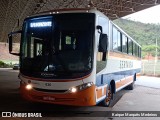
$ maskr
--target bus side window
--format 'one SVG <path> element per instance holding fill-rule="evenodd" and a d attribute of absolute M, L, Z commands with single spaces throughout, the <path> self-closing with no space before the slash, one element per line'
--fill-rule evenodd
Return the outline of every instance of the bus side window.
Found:
<path fill-rule="evenodd" d="M 121 52 L 122 50 L 122 44 L 121 46 L 122 42 L 122 34 L 117 28 L 113 26 L 112 33 L 112 43 L 113 47 L 112 45 L 113 49 L 113 50 Z"/>
<path fill-rule="evenodd" d="M 126 37 L 123 33 L 122 38 L 122 52 L 124 53 L 128 53 L 128 49 L 127 51 L 128 47 L 128 40 L 127 35 Z"/>
<path fill-rule="evenodd" d="M 114 27 L 113 26 L 112 34 L 112 38 L 113 46 L 113 50 L 117 50 L 118 52 L 118 39 L 117 41 L 118 37 L 118 32 L 116 28 Z"/>
<path fill-rule="evenodd" d="M 131 39 L 128 39 L 128 54 L 131 55 L 133 54 L 133 43 Z"/>

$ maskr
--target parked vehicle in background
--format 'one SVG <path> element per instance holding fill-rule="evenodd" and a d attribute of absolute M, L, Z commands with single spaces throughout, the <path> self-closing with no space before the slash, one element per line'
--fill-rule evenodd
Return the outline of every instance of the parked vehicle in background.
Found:
<path fill-rule="evenodd" d="M 14 64 L 13 66 L 13 70 L 19 70 L 20 68 L 19 64 Z"/>

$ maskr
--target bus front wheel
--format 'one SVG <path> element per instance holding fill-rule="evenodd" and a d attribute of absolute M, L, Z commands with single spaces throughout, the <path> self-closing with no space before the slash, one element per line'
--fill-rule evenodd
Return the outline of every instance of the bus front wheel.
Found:
<path fill-rule="evenodd" d="M 108 93 L 106 97 L 102 102 L 102 106 L 104 106 L 109 107 L 111 103 L 111 102 L 113 99 L 113 95 L 112 90 L 110 85 L 108 88 Z"/>

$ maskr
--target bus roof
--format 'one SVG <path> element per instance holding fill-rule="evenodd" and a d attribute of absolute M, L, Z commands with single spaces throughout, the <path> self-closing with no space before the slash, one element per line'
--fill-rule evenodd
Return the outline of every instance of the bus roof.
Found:
<path fill-rule="evenodd" d="M 65 8 L 63 9 L 56 9 L 48 11 L 46 11 L 34 14 L 35 15 L 28 16 L 31 17 L 45 15 L 53 14 L 66 13 L 85 13 L 89 12 L 94 9 L 95 10 L 94 8 Z"/>
<path fill-rule="evenodd" d="M 109 18 L 101 12 L 99 11 L 95 8 L 65 8 L 63 9 L 55 9 L 48 11 L 46 11 L 34 14 L 35 15 L 27 16 L 30 17 L 34 17 L 44 15 L 56 14 L 65 13 L 94 13 L 104 17 L 105 17 Z"/>

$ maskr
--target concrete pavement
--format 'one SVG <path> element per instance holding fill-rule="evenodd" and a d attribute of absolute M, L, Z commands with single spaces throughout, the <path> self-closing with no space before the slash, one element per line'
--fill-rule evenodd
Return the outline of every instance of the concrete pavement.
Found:
<path fill-rule="evenodd" d="M 136 85 L 139 85 L 149 87 L 156 88 L 160 88 L 160 77 L 154 77 L 144 76 L 140 76 L 142 77 L 138 78 L 136 82 L 135 81 Z"/>
<path fill-rule="evenodd" d="M 117 103 L 113 108 L 112 110 L 115 111 L 160 111 L 160 89 L 147 88 L 145 87 L 140 86 L 136 86 L 136 88 L 132 91 L 128 93 L 127 93 L 124 95 L 123 96 Z"/>
<path fill-rule="evenodd" d="M 150 112 L 154 111 L 158 111 L 159 114 L 160 112 L 160 78 L 156 77 L 152 77 L 142 76 L 135 82 L 136 85 L 134 90 L 125 94 L 116 104 L 112 109 L 112 111 L 142 111 L 140 112 L 146 111 Z M 113 119 L 111 120 L 160 120 L 160 117 L 112 117 Z"/>

